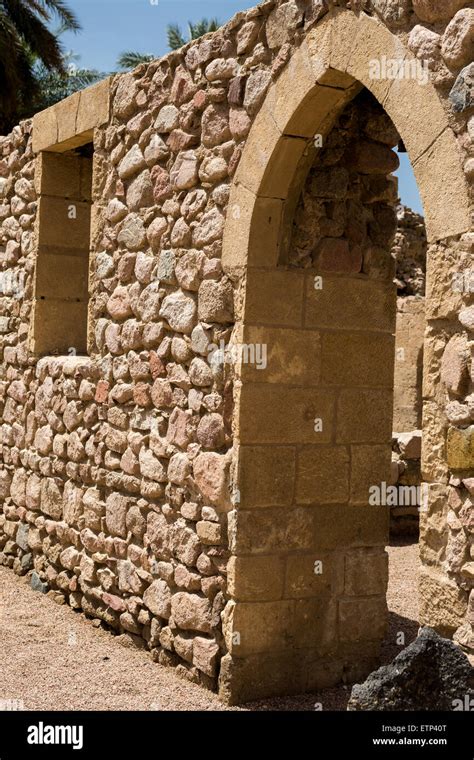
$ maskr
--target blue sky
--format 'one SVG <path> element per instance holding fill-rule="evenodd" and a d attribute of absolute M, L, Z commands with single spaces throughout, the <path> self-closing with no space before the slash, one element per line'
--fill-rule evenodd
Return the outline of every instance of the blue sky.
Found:
<path fill-rule="evenodd" d="M 399 179 L 399 194 L 403 203 L 411 208 L 418 213 L 423 214 L 423 209 L 416 181 L 410 161 L 406 153 L 399 154 L 400 162 L 400 168 L 396 173 Z"/>
<path fill-rule="evenodd" d="M 112 70 L 115 66 L 118 54 L 126 49 L 155 54 L 157 58 L 168 51 L 166 36 L 166 28 L 169 23 L 179 23 L 184 30 L 188 21 L 196 21 L 203 17 L 212 18 L 217 17 L 219 21 L 225 22 L 240 10 L 251 7 L 256 4 L 256 0 L 158 0 L 157 5 L 148 0 L 67 0 L 67 5 L 74 10 L 82 25 L 83 31 L 78 34 L 66 34 L 62 37 L 66 45 L 81 56 L 81 63 L 85 66 L 107 71 Z"/>
<path fill-rule="evenodd" d="M 256 4 L 257 0 L 157 0 L 116 0 L 68 0 L 68 4 L 76 13 L 83 28 L 78 34 L 67 33 L 62 37 L 64 46 L 80 56 L 79 65 L 108 72 L 115 69 L 118 55 L 125 50 L 154 54 L 157 58 L 167 52 L 166 28 L 169 23 L 178 23 L 184 31 L 188 21 L 197 21 L 203 17 L 212 18 L 217 17 L 220 22 L 225 22 L 238 12 Z M 398 173 L 400 197 L 404 203 L 420 213 L 422 208 L 415 180 L 406 154 L 400 154 L 401 166 Z"/>

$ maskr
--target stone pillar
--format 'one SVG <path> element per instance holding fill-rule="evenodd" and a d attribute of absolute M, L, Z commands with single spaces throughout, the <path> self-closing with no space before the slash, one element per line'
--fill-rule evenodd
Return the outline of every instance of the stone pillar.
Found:
<path fill-rule="evenodd" d="M 429 625 L 450 636 L 469 649 L 474 649 L 472 626 L 472 604 L 468 606 L 474 575 L 472 539 L 472 502 L 474 478 L 474 439 L 472 381 L 472 339 L 474 328 L 474 308 L 472 304 L 472 255 L 474 251 L 474 240 L 471 233 L 431 245 L 428 254 L 427 285 L 427 329 L 425 341 L 422 475 L 428 486 L 427 510 L 421 514 L 421 529 L 420 540 L 423 565 L 420 588 L 421 606 L 421 623 Z"/>

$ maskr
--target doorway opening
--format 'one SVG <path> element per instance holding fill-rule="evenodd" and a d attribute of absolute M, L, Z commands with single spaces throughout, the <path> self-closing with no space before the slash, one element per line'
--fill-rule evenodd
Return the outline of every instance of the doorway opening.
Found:
<path fill-rule="evenodd" d="M 342 682 L 338 698 L 344 703 L 351 684 L 394 656 L 416 636 L 418 612 L 402 605 L 416 599 L 418 554 L 416 534 L 403 541 L 390 539 L 390 523 L 400 516 L 391 512 L 404 485 L 397 477 L 416 473 L 410 464 L 393 479 L 394 386 L 396 350 L 397 292 L 412 294 L 416 283 L 424 281 L 424 261 L 418 269 L 408 261 L 407 251 L 412 212 L 401 207 L 397 181 L 399 134 L 385 111 L 367 89 L 363 89 L 342 109 L 328 134 L 316 135 L 300 166 L 300 184 L 284 209 L 277 270 L 259 267 L 247 271 L 245 343 L 265 343 L 269 349 L 266 373 L 242 366 L 239 462 L 242 503 L 250 515 L 241 517 L 238 551 L 259 553 L 261 563 L 283 567 L 283 601 L 272 603 L 286 623 L 277 622 L 286 636 L 280 640 L 275 622 L 275 646 L 291 646 L 299 665 L 310 657 L 312 681 Z M 261 495 L 246 490 L 247 477 L 272 469 L 273 487 Z M 413 391 L 414 430 L 399 431 L 413 433 L 421 418 L 418 350 L 415 377 L 406 386 Z M 414 434 L 414 442 L 402 452 L 407 457 L 422 440 Z M 408 415 L 408 403 L 402 393 L 397 404 Z M 420 489 L 415 487 L 413 508 L 417 514 Z M 248 612 L 243 604 L 239 609 L 242 616 Z M 422 328 L 416 335 L 422 341 Z"/>

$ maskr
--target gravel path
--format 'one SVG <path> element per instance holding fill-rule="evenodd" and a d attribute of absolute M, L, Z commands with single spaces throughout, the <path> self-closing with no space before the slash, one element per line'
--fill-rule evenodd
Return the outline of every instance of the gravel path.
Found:
<path fill-rule="evenodd" d="M 216 710 L 240 709 L 223 706 L 215 695 L 175 675 L 174 671 L 152 662 L 146 653 L 123 646 L 118 639 L 69 607 L 56 604 L 49 598 L 31 590 L 24 578 L 19 578 L 10 570 L 0 566 L 0 700 L 21 700 L 25 710 Z M 383 662 L 390 661 L 401 648 L 396 643 L 397 632 L 405 632 L 407 645 L 417 634 L 417 605 L 416 580 L 418 561 L 418 544 L 400 544 L 389 548 L 390 562 L 389 607 L 391 611 L 388 635 L 383 650 Z M 320 702 L 325 710 L 345 709 L 350 689 L 340 687 L 313 694 L 256 702 L 242 709 L 271 710 L 313 710 L 315 703 Z"/>

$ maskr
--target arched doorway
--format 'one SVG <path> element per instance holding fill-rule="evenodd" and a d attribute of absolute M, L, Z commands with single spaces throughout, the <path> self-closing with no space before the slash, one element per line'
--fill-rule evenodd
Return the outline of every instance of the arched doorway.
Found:
<path fill-rule="evenodd" d="M 386 577 L 387 509 L 367 503 L 368 484 L 387 481 L 392 425 L 395 294 L 391 276 L 378 252 L 356 251 L 358 230 L 348 242 L 326 233 L 316 253 L 298 267 L 291 260 L 295 218 L 321 136 L 323 143 L 348 105 L 369 92 L 390 116 L 409 153 L 424 204 L 429 244 L 428 280 L 433 279 L 440 241 L 452 241 L 469 229 L 468 196 L 456 142 L 434 88 L 427 82 L 423 87 L 413 78 L 373 78 L 371 62 L 383 58 L 410 60 L 410 55 L 384 26 L 367 16 L 341 10 L 310 32 L 270 90 L 252 128 L 232 188 L 224 238 L 223 264 L 242 294 L 233 342 L 245 346 L 268 345 L 268 363 L 261 369 L 241 361 L 236 389 L 234 482 L 235 506 L 231 522 L 230 600 L 224 614 L 224 631 L 228 651 L 221 666 L 221 694 L 232 701 L 259 696 L 308 690 L 362 677 L 376 665 L 386 620 Z M 454 632 L 462 622 L 464 597 L 430 553 L 431 512 L 439 512 L 440 491 L 447 482 L 446 427 L 435 387 L 425 392 L 424 428 L 430 448 L 424 457 L 423 474 L 429 494 L 422 532 L 424 569 L 421 581 L 422 621 Z M 377 248 L 383 249 L 391 238 L 389 215 L 380 207 Z M 322 196 L 342 192 L 323 173 L 314 180 Z M 428 320 L 432 316 L 432 283 L 428 290 Z M 428 345 L 425 362 L 433 363 L 433 352 Z M 437 328 L 428 323 L 427 336 Z M 435 308 L 442 313 L 442 296 Z"/>

